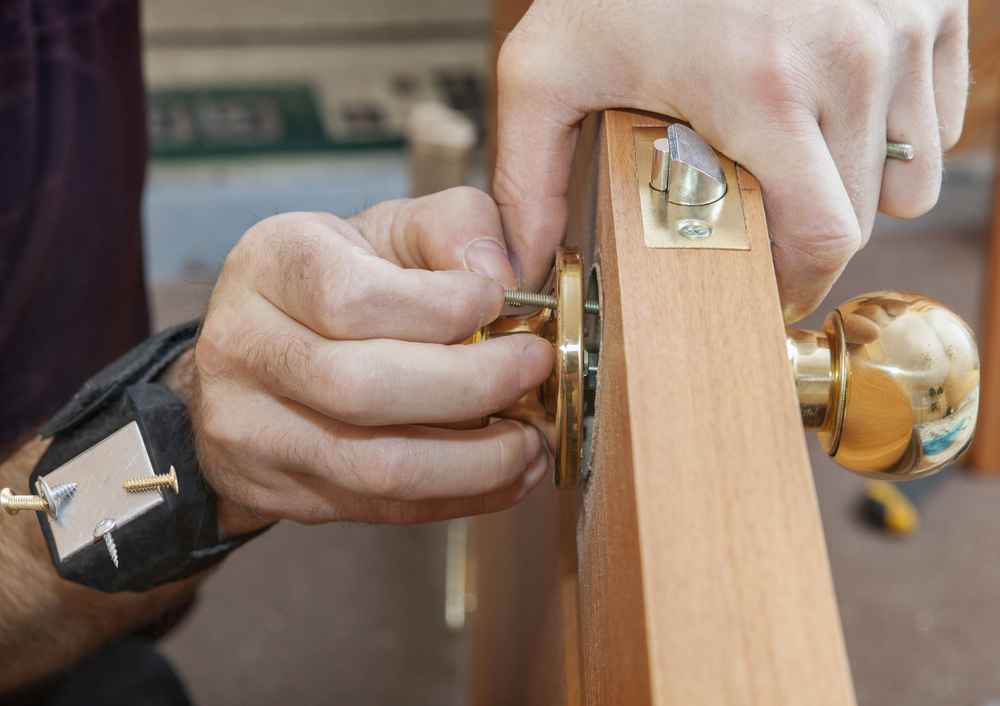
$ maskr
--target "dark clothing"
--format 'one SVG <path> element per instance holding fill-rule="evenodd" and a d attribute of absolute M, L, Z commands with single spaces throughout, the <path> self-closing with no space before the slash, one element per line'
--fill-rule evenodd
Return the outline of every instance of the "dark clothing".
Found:
<path fill-rule="evenodd" d="M 147 336 L 149 321 L 143 280 L 140 223 L 140 208 L 147 149 L 144 94 L 142 85 L 138 4 L 133 0 L 0 0 L 0 445 L 13 438 L 27 426 L 37 424 L 58 410 L 87 378 Z"/>
<path fill-rule="evenodd" d="M 29 685 L 14 692 L 0 695 L 0 706 L 191 706 L 191 702 L 181 682 L 169 663 L 157 652 L 149 640 L 139 637 L 132 637 L 107 648 L 88 659 L 69 678 L 52 678 Z"/>
<path fill-rule="evenodd" d="M 150 331 L 143 276 L 140 211 L 147 148 L 145 106 L 141 66 L 138 0 L 0 0 L 0 447 L 54 414 L 89 377 L 144 339 Z M 174 671 L 146 642 L 132 637 L 92 657 L 67 679 L 50 678 L 0 697 L 1 704 L 114 704 L 185 705 L 190 703 Z"/>

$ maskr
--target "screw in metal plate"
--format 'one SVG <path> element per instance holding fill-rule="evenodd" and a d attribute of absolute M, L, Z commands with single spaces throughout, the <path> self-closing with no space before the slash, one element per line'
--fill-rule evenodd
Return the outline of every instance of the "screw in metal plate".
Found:
<path fill-rule="evenodd" d="M 116 568 L 119 566 L 118 555 L 116 546 L 111 534 L 117 527 L 116 521 L 112 518 L 106 518 L 97 524 L 93 533 L 94 540 L 104 539 L 108 552 Z"/>
<path fill-rule="evenodd" d="M 76 483 L 61 483 L 51 488 L 44 477 L 39 477 L 36 483 L 36 487 L 41 497 L 45 498 L 47 505 L 47 511 L 53 519 L 58 519 L 63 508 L 76 492 L 78 487 Z"/>
<path fill-rule="evenodd" d="M 42 511 L 47 511 L 49 507 L 47 501 L 43 496 L 29 495 L 17 495 L 9 488 L 3 488 L 0 492 L 0 505 L 7 514 L 12 516 L 17 515 L 19 511 L 23 510 Z"/>
<path fill-rule="evenodd" d="M 169 487 L 173 489 L 175 493 L 179 492 L 178 480 L 174 466 L 171 466 L 169 473 L 147 477 L 128 480 L 123 483 L 123 487 L 126 491 L 131 493 L 148 491 L 163 487 Z"/>
<path fill-rule="evenodd" d="M 677 231 L 683 236 L 689 239 L 698 240 L 709 237 L 713 232 L 712 226 L 702 221 L 694 219 L 686 219 L 677 222 L 676 227 Z"/>

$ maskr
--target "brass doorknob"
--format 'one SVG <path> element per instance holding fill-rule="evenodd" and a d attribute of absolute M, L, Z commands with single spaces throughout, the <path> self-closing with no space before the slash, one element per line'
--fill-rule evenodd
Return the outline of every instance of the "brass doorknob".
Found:
<path fill-rule="evenodd" d="M 804 428 L 817 432 L 823 449 L 842 466 L 868 478 L 893 479 L 916 478 L 936 472 L 953 462 L 971 443 L 978 412 L 979 360 L 974 333 L 959 316 L 939 302 L 921 295 L 881 291 L 852 299 L 828 315 L 821 332 L 786 329 L 789 357 L 795 378 Z"/>
<path fill-rule="evenodd" d="M 558 488 L 576 488 L 581 484 L 584 417 L 584 392 L 588 375 L 593 382 L 596 372 L 596 356 L 590 357 L 584 347 L 584 338 L 588 333 L 585 317 L 592 323 L 588 338 L 599 337 L 598 314 L 585 312 L 582 253 L 578 248 L 562 247 L 556 252 L 551 299 L 556 308 L 544 307 L 530 315 L 500 317 L 482 328 L 468 343 L 527 332 L 545 338 L 553 347 L 555 360 L 552 372 L 544 383 L 495 416 L 522 420 L 554 432 L 555 441 L 554 458 L 554 482 Z M 590 362 L 595 370 L 588 370 Z"/>
<path fill-rule="evenodd" d="M 896 480 L 917 478 L 940 470 L 955 460 L 971 443 L 978 412 L 979 360 L 975 338 L 970 328 L 958 315 L 932 298 L 901 292 L 877 292 L 852 299 L 829 314 L 821 332 L 786 329 L 788 352 L 805 430 L 818 432 L 821 447 L 842 466 L 865 477 Z M 556 360 L 552 374 L 541 386 L 495 416 L 525 420 L 554 432 L 557 488 L 576 488 L 582 481 L 582 457 L 586 395 L 597 386 L 600 321 L 593 302 L 585 302 L 581 252 L 575 248 L 561 248 L 557 253 L 550 305 L 526 316 L 501 317 L 481 329 L 470 342 L 525 332 L 544 337 L 553 347 Z"/>

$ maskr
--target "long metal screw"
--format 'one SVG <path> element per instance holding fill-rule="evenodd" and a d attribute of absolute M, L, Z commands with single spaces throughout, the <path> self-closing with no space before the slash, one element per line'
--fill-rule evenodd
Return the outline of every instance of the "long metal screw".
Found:
<path fill-rule="evenodd" d="M 888 157 L 895 158 L 908 161 L 914 159 L 915 155 L 915 149 L 913 145 L 888 141 L 887 140 L 886 153 Z"/>
<path fill-rule="evenodd" d="M 156 489 L 162 487 L 169 487 L 173 489 L 175 493 L 179 492 L 178 481 L 175 468 L 171 465 L 169 473 L 147 477 L 128 480 L 123 483 L 123 487 L 126 491 L 131 493 L 142 492 Z"/>
<path fill-rule="evenodd" d="M 117 569 L 119 565 L 117 549 L 111 533 L 117 526 L 116 521 L 112 518 L 106 518 L 97 524 L 93 533 L 94 540 L 104 539 L 109 555 Z"/>
<path fill-rule="evenodd" d="M 17 515 L 20 510 L 44 511 L 48 511 L 48 503 L 44 497 L 39 495 L 15 495 L 10 488 L 3 488 L 0 492 L 0 505 L 7 514 L 12 516 Z"/>
<path fill-rule="evenodd" d="M 527 292 L 519 290 L 505 290 L 505 303 L 509 305 L 516 306 L 533 307 L 555 309 L 557 306 L 557 301 L 554 296 L 531 292 Z M 586 313 L 591 314 L 600 314 L 599 303 L 597 300 L 586 300 L 584 306 Z"/>

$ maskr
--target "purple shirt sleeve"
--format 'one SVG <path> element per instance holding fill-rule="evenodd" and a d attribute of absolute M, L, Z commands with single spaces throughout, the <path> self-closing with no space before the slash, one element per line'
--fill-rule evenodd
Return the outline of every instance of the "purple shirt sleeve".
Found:
<path fill-rule="evenodd" d="M 145 104 L 142 84 L 138 3 L 133 0 L 5 0 L 0 3 L 0 444 L 54 413 L 88 377 L 148 335 L 149 319 L 143 280 L 140 205 L 147 151 Z"/>

